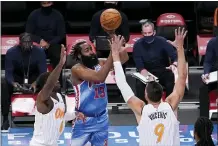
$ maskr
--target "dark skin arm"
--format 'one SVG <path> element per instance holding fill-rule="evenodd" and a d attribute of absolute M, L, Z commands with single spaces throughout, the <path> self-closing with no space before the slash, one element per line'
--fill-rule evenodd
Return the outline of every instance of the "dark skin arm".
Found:
<path fill-rule="evenodd" d="M 36 104 L 38 112 L 43 113 L 41 114 L 46 114 L 50 112 L 53 107 L 53 102 L 50 96 L 52 95 L 50 94 L 56 95 L 52 93 L 52 92 L 55 86 L 58 81 L 58 79 L 60 75 L 62 68 L 65 63 L 66 59 L 66 54 L 65 47 L 62 45 L 61 55 L 59 64 L 56 67 L 49 76 L 46 82 L 46 83 L 42 89 L 39 93 L 36 100 L 37 101 Z"/>

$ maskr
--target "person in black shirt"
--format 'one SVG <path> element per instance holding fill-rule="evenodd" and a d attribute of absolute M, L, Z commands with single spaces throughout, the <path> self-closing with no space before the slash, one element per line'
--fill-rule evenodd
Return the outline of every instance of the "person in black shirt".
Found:
<path fill-rule="evenodd" d="M 206 79 L 207 81 L 209 78 L 209 74 L 214 71 L 217 71 L 218 69 L 218 38 L 217 36 L 213 38 L 208 42 L 206 52 L 203 66 L 204 68 L 204 74 L 202 75 L 202 79 L 204 83 L 206 83 Z M 217 89 L 217 82 L 213 82 L 215 83 L 203 84 L 199 89 L 199 93 L 200 107 L 200 116 L 208 117 L 209 119 L 209 114 L 210 102 L 209 93 L 213 90 Z"/>
<path fill-rule="evenodd" d="M 124 37 L 125 38 L 125 42 L 128 42 L 129 40 L 130 35 L 129 32 L 128 18 L 127 17 L 123 12 L 119 11 L 117 6 L 118 2 L 114 2 L 108 1 L 109 2 L 104 2 L 105 8 L 105 9 L 99 11 L 94 14 L 92 18 L 90 30 L 89 37 L 90 41 L 93 42 L 95 41 L 95 37 L 98 36 L 108 36 L 110 35 L 106 32 L 104 30 L 101 26 L 100 21 L 100 17 L 103 11 L 109 8 L 113 8 L 118 10 L 120 13 L 122 18 L 122 22 L 121 24 L 115 32 L 116 35 L 120 35 Z"/>
<path fill-rule="evenodd" d="M 26 26 L 26 32 L 32 34 L 33 41 L 39 44 L 40 44 L 40 46 L 46 50 L 47 57 L 50 59 L 52 67 L 55 68 L 59 61 L 60 60 L 61 44 L 65 37 L 65 22 L 63 17 L 61 13 L 58 11 L 52 8 L 53 2 L 49 1 L 42 1 L 41 4 L 41 8 L 35 10 L 29 15 Z M 60 83 L 62 83 L 61 80 L 61 75 L 60 78 Z"/>
<path fill-rule="evenodd" d="M 13 93 L 13 89 L 22 87 L 24 85 L 31 85 L 29 89 L 33 88 L 34 91 L 35 89 L 35 81 L 40 74 L 46 72 L 47 70 L 46 60 L 46 56 L 44 50 L 36 46 L 34 46 L 29 33 L 22 33 L 19 38 L 20 44 L 9 49 L 6 54 L 5 61 L 5 80 L 3 80 L 1 84 L 2 86 L 2 96 L 1 100 L 2 104 L 1 108 L 3 117 L 3 123 L 1 128 L 2 132 L 7 132 L 7 131 L 9 127 L 8 115 L 11 102 L 11 96 Z"/>
<path fill-rule="evenodd" d="M 134 45 L 133 48 L 133 57 L 137 70 L 143 75 L 147 77 L 149 72 L 158 77 L 160 84 L 165 87 L 166 92 L 166 96 L 170 95 L 172 93 L 174 85 L 174 75 L 172 71 L 172 70 L 176 69 L 177 63 L 177 55 L 175 50 L 171 44 L 164 38 L 159 36 L 155 36 L 154 24 L 149 21 L 147 21 L 142 24 L 142 33 L 144 37 L 139 39 Z M 144 98 L 144 93 L 145 85 L 139 81 L 137 81 L 136 86 L 137 86 L 136 91 L 138 95 L 136 95 L 146 102 Z"/>

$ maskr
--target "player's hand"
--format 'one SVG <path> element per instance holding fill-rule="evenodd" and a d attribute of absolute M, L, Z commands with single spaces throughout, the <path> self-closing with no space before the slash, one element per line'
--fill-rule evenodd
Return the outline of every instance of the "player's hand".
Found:
<path fill-rule="evenodd" d="M 119 53 L 121 50 L 123 45 L 124 39 L 124 37 L 120 35 L 116 36 L 116 34 L 112 40 L 111 46 L 112 54 L 119 54 Z"/>
<path fill-rule="evenodd" d="M 183 47 L 184 43 L 184 40 L 187 34 L 187 30 L 186 32 L 184 28 L 181 29 L 180 27 L 177 29 L 175 29 L 175 40 L 173 42 L 169 40 L 167 42 L 174 46 L 175 48 L 179 48 L 177 47 L 181 46 Z"/>
<path fill-rule="evenodd" d="M 79 112 L 76 112 L 76 118 L 83 121 L 84 123 L 86 121 L 86 117 L 83 113 Z"/>
<path fill-rule="evenodd" d="M 200 77 L 202 77 L 202 80 L 205 84 L 206 82 L 209 78 L 209 74 L 204 74 Z"/>
<path fill-rule="evenodd" d="M 62 65 L 64 65 L 66 61 L 66 49 L 64 45 L 62 44 L 61 43 L 61 48 L 60 61 L 59 63 Z"/>

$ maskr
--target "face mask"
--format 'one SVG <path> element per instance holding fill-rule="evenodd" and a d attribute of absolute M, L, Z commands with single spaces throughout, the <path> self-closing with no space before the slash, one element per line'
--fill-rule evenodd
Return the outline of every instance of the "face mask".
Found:
<path fill-rule="evenodd" d="M 98 64 L 98 60 L 97 55 L 93 54 L 90 56 L 85 56 L 83 55 L 81 56 L 82 62 L 85 66 L 91 69 Z"/>
<path fill-rule="evenodd" d="M 111 3 L 106 3 L 104 4 L 106 8 L 117 8 L 117 4 Z"/>
<path fill-rule="evenodd" d="M 146 43 L 149 44 L 153 43 L 155 38 L 156 37 L 152 35 L 150 36 L 144 36 L 144 38 L 143 38 Z"/>
<path fill-rule="evenodd" d="M 49 7 L 41 7 L 43 13 L 46 14 L 50 14 L 52 11 L 52 6 L 47 6 Z"/>

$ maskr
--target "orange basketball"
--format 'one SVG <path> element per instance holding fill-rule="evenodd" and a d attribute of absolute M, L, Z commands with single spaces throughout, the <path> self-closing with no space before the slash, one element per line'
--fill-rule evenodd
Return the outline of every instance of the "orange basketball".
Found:
<path fill-rule="evenodd" d="M 109 31 L 114 30 L 116 30 L 120 25 L 122 21 L 122 18 L 120 12 L 115 9 L 105 9 L 107 10 L 103 11 L 100 17 L 100 21 L 101 25 L 104 29 Z"/>

